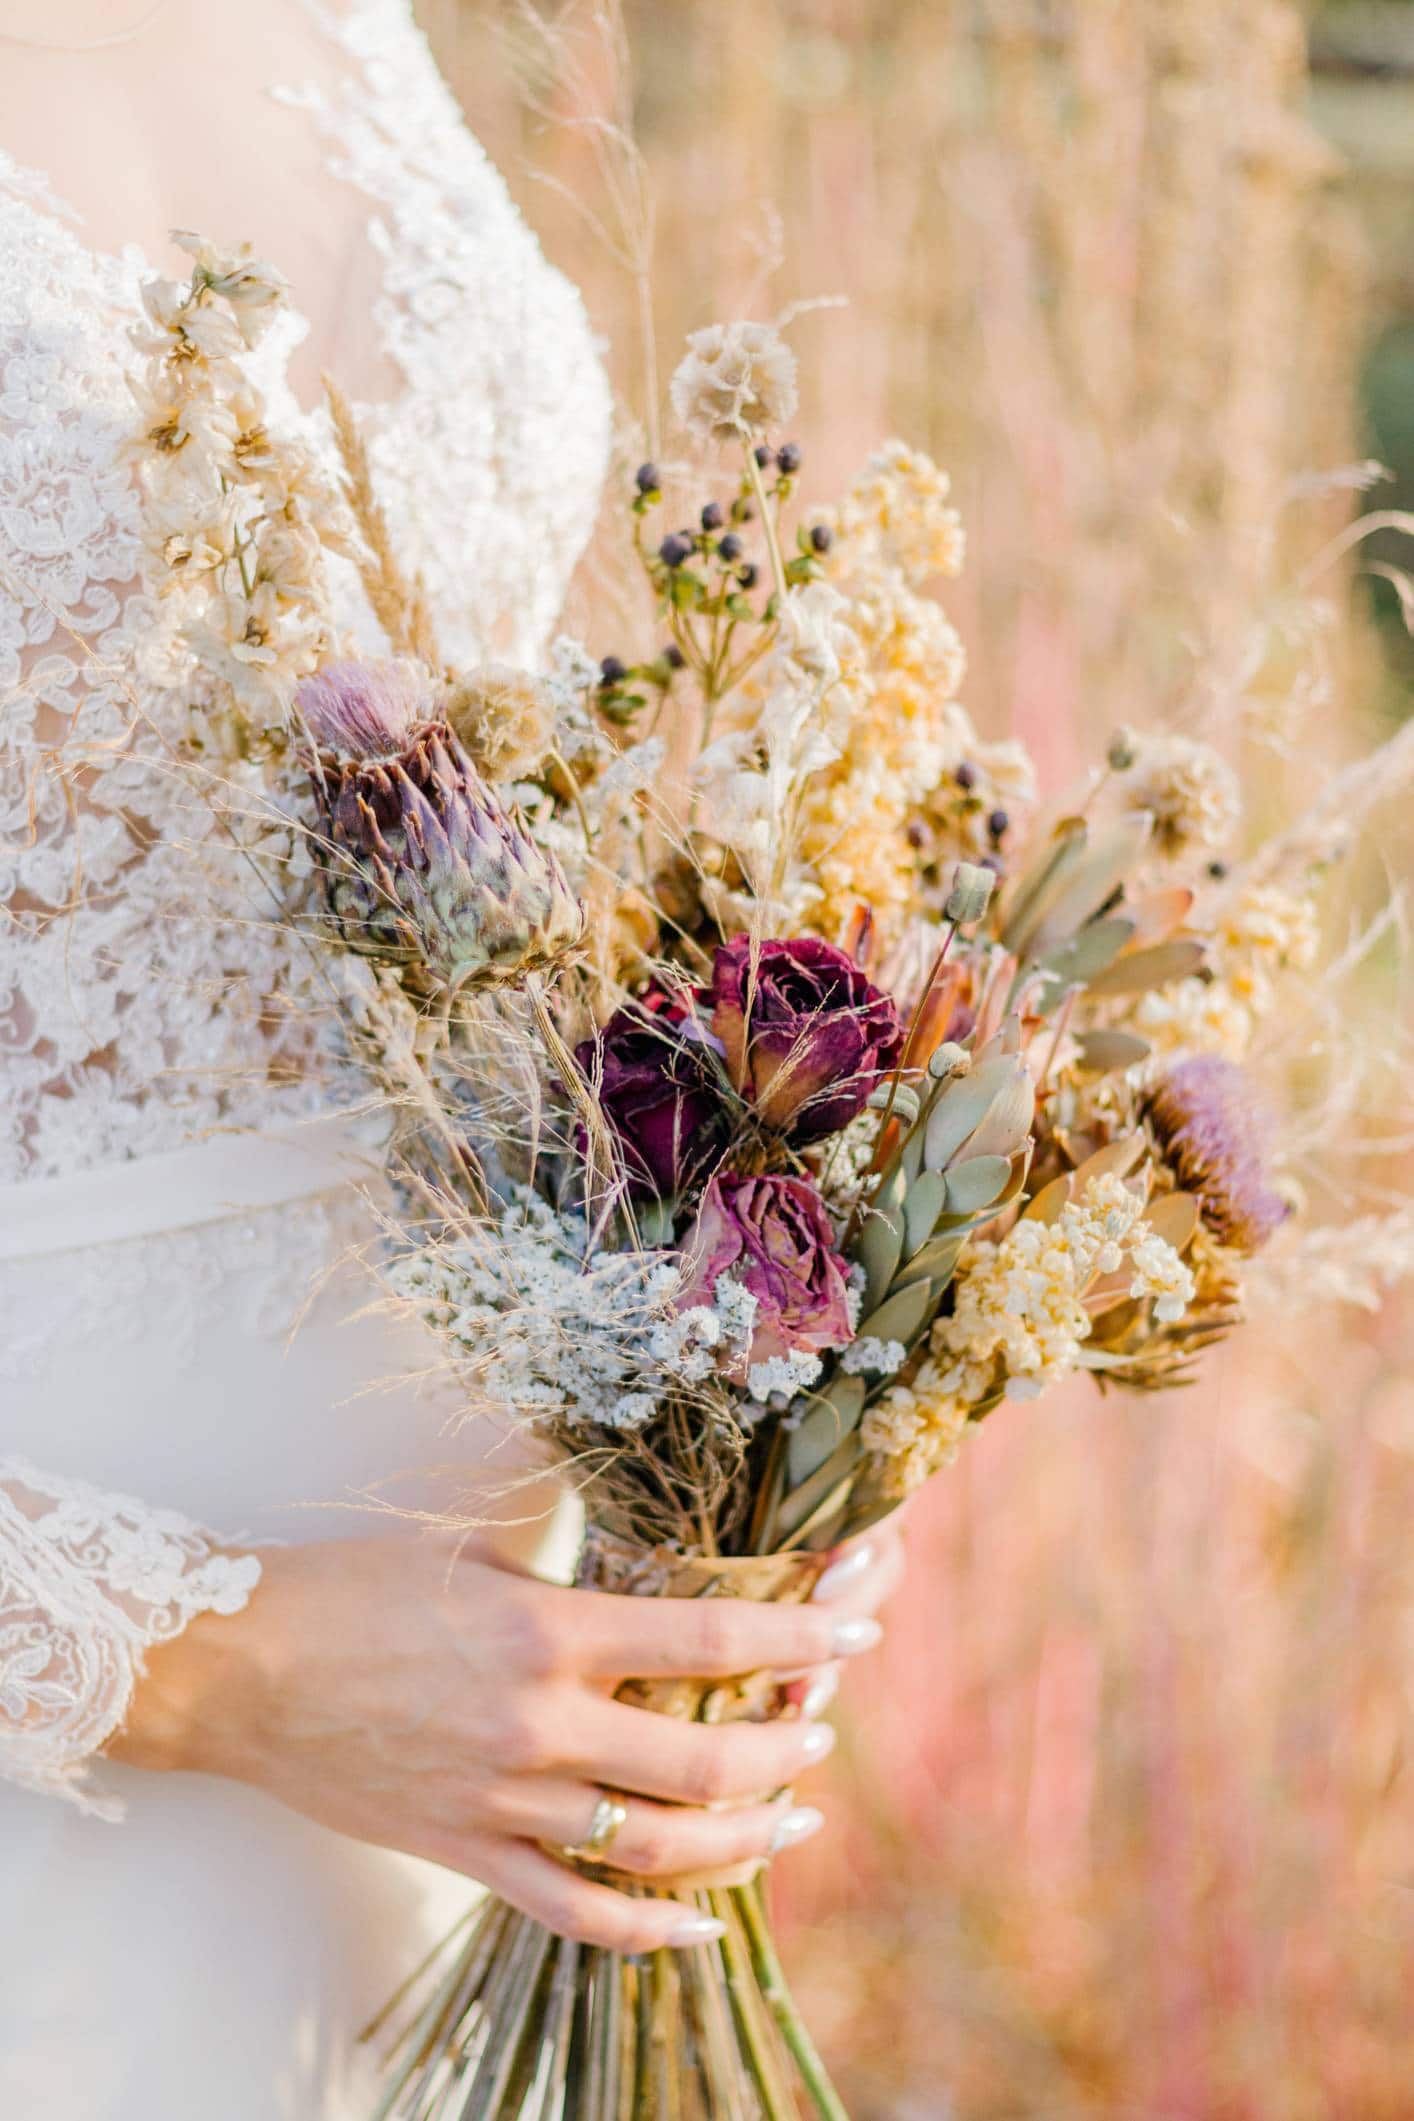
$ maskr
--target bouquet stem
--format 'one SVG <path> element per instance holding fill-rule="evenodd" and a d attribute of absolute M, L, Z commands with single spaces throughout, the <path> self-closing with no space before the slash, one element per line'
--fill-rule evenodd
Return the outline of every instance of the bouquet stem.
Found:
<path fill-rule="evenodd" d="M 704 1890 L 694 1898 L 726 1925 L 720 1944 L 629 1959 L 562 1939 L 497 1900 L 490 1900 L 390 2050 L 388 2082 L 373 2121 L 800 2121 L 801 2114 L 848 2120 L 791 1996 L 772 1940 L 759 1885 Z"/>

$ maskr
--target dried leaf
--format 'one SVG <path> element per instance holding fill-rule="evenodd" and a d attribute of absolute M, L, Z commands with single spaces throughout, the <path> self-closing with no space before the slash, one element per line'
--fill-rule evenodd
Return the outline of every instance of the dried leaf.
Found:
<path fill-rule="evenodd" d="M 1079 1034 L 1080 1064 L 1091 1072 L 1102 1074 L 1130 1068 L 1148 1057 L 1152 1049 L 1146 1041 L 1129 1032 L 1107 1029 L 1097 1029 Z"/>
<path fill-rule="evenodd" d="M 1107 997 L 1143 993 L 1196 974 L 1204 967 L 1207 954 L 1204 944 L 1196 938 L 1175 938 L 1145 949 L 1130 951 L 1087 980 L 1087 991 L 1093 997 Z"/>

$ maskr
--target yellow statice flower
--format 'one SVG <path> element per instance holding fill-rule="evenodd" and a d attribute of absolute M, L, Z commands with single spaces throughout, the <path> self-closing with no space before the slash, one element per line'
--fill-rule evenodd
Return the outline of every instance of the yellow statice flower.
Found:
<path fill-rule="evenodd" d="M 811 781 L 800 810 L 798 857 L 818 880 L 821 896 L 811 920 L 827 937 L 840 934 L 860 901 L 870 903 L 881 934 L 894 936 L 915 907 L 919 851 L 914 824 L 934 788 L 977 743 L 970 722 L 955 698 L 966 664 L 958 635 L 937 603 L 916 594 L 898 568 L 888 564 L 873 547 L 847 546 L 831 569 L 831 579 L 846 601 L 850 628 L 860 645 L 868 683 L 860 689 L 838 759 Z"/>
<path fill-rule="evenodd" d="M 943 1387 L 942 1374 L 935 1362 L 928 1361 L 910 1386 L 893 1386 L 865 1413 L 861 1430 L 862 1446 L 877 1460 L 885 1492 L 901 1499 L 923 1485 L 933 1474 L 951 1463 L 956 1456 L 969 1420 L 968 1404 Z"/>
<path fill-rule="evenodd" d="M 1275 1003 L 1277 975 L 1286 970 L 1304 971 L 1313 967 L 1319 951 L 1320 933 L 1315 901 L 1309 893 L 1297 893 L 1275 884 L 1253 884 L 1240 893 L 1226 911 L 1215 942 L 1220 969 L 1234 995 L 1263 1017 Z"/>
<path fill-rule="evenodd" d="M 924 453 L 895 438 L 871 457 L 853 484 L 834 522 L 837 538 L 857 555 L 871 549 L 914 588 L 936 575 L 956 576 L 965 557 L 965 536 L 959 514 L 950 504 L 950 481 L 946 473 Z"/>
<path fill-rule="evenodd" d="M 1144 1202 L 1114 1173 L 1092 1178 L 1052 1222 L 1023 1217 L 1000 1242 L 982 1241 L 971 1247 L 955 1285 L 954 1311 L 935 1325 L 932 1345 L 936 1357 L 953 1359 L 943 1376 L 944 1386 L 972 1405 L 1001 1389 L 1011 1398 L 1032 1398 L 1078 1365 L 1092 1326 L 1085 1299 L 1096 1280 L 1129 1271 L 1128 1295 L 1153 1299 L 1158 1323 L 1172 1323 L 1182 1316 L 1195 1291 L 1192 1276 L 1173 1247 L 1155 1235 L 1144 1219 Z"/>
<path fill-rule="evenodd" d="M 1210 976 L 1187 978 L 1144 996 L 1134 1014 L 1135 1027 L 1160 1054 L 1214 1053 L 1235 1061 L 1246 1057 L 1258 1023 L 1276 1008 L 1281 973 L 1308 970 L 1316 961 L 1321 936 L 1313 896 L 1273 884 L 1252 884 L 1240 892 L 1225 909 L 1209 941 Z"/>
<path fill-rule="evenodd" d="M 1192 1052 L 1216 1053 L 1237 1062 L 1245 1056 L 1253 1036 L 1254 1018 L 1251 1009 L 1238 999 L 1225 979 L 1220 976 L 1209 979 L 1190 977 L 1145 994 L 1134 1013 L 1134 1026 L 1158 1054 L 1169 1056 Z"/>
<path fill-rule="evenodd" d="M 1195 1277 L 1176 1249 L 1156 1234 L 1145 1219 L 1143 1198 L 1114 1173 L 1092 1177 L 1052 1221 L 1023 1217 L 1001 1241 L 976 1240 L 966 1251 L 954 1285 L 954 1311 L 933 1325 L 927 1358 L 912 1380 L 888 1389 L 865 1415 L 860 1435 L 885 1492 L 902 1496 L 952 1459 L 971 1414 L 1002 1397 L 1032 1399 L 1086 1361 L 1084 1345 L 1093 1331 L 1087 1301 L 1101 1280 L 1121 1276 L 1128 1297 L 1153 1301 L 1155 1322 L 1172 1325 L 1186 1314 L 1196 1295 Z"/>

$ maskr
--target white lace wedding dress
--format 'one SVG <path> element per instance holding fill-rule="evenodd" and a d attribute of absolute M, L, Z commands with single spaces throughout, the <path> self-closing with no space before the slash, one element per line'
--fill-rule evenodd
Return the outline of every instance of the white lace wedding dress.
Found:
<path fill-rule="evenodd" d="M 141 677 L 152 614 L 141 592 L 136 500 L 119 449 L 132 413 L 125 378 L 144 259 L 96 254 L 65 203 L 0 149 L 0 1307 L 0 1928 L 0 2116 L 17 2121 L 330 2121 L 367 2112 L 352 2049 L 357 2025 L 414 1962 L 425 1926 L 465 1904 L 465 1882 L 331 1835 L 249 1790 L 196 1776 L 148 1776 L 94 1759 L 120 1722 L 144 1650 L 204 1611 L 232 1612 L 258 1591 L 259 1562 L 213 1552 L 250 1537 L 294 1539 L 368 1529 L 349 1501 L 449 1455 L 436 1396 L 397 1383 L 419 1357 L 378 1320 L 347 1321 L 367 1291 L 338 1262 L 363 1231 L 357 1141 L 336 1115 L 321 1114 L 300 1003 L 301 960 L 242 903 L 242 881 L 163 762 L 161 731 L 179 705 Z M 400 380 L 395 395 L 364 412 L 384 501 L 432 589 L 449 653 L 538 656 L 592 519 L 607 448 L 608 397 L 577 296 L 545 263 L 440 80 L 404 0 L 358 0 L 319 22 L 330 62 L 320 85 L 270 84 L 307 125 L 332 180 L 360 195 L 382 284 L 369 325 Z M 287 419 L 305 419 L 280 381 L 288 337 L 262 378 Z"/>

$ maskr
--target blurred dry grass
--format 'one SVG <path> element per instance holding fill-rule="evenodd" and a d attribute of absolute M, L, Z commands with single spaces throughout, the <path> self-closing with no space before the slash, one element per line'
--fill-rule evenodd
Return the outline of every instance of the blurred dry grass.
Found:
<path fill-rule="evenodd" d="M 789 1867 L 796 1970 L 859 2121 L 1407 2121 L 1414 2113 L 1414 1810 L 1409 1672 L 1414 1645 L 1414 1399 L 1408 1317 L 1268 1323 L 1188 1396 L 1136 1403 L 1087 1397 L 998 1417 L 916 1514 L 914 1569 L 883 1660 L 853 1691 L 830 1843 Z M 1191 714 L 1190 655 L 1239 658 L 1251 618 L 1280 596 L 1289 563 L 1346 516 L 1348 496 L 1293 514 L 1291 481 L 1355 457 L 1356 355 L 1366 328 L 1364 243 L 1335 159 L 1306 119 L 1302 12 L 1285 0 L 798 0 L 630 0 L 638 130 L 659 206 L 653 294 L 664 346 L 711 316 L 840 293 L 850 305 L 801 322 L 811 480 L 826 492 L 888 431 L 920 439 L 954 470 L 973 555 L 954 609 L 971 651 L 970 705 L 988 730 L 1015 729 L 1059 775 L 1115 724 Z M 584 283 L 630 402 L 644 383 L 631 283 L 577 211 L 603 198 L 588 138 L 530 115 L 508 95 L 507 51 L 552 119 L 583 96 L 540 66 L 505 7 L 426 0 L 419 10 L 478 127 L 558 259 Z M 1323 732 L 1332 753 L 1362 737 L 1370 654 L 1348 625 L 1335 643 L 1350 712 Z M 1386 823 L 1382 855 L 1396 871 L 1409 855 Z M 1286 769 L 1295 782 L 1322 770 L 1307 752 Z M 590 60 L 590 99 L 609 88 Z"/>

